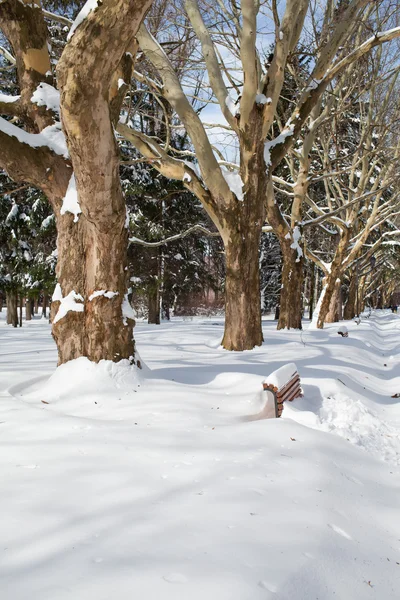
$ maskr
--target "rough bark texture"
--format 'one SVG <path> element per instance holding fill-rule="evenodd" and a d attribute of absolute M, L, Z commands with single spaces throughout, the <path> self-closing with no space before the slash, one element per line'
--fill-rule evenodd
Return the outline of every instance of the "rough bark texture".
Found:
<path fill-rule="evenodd" d="M 341 280 L 343 273 L 343 260 L 347 250 L 349 242 L 351 238 L 352 232 L 350 228 L 347 228 L 342 234 L 338 244 L 334 258 L 331 264 L 331 271 L 326 275 L 325 280 L 326 289 L 322 304 L 319 313 L 317 325 L 319 329 L 323 328 L 325 322 L 327 322 L 327 318 L 330 308 L 332 296 L 337 289 L 337 280 Z"/>
<path fill-rule="evenodd" d="M 14 327 L 18 327 L 18 297 L 17 292 L 11 290 L 7 292 L 7 323 Z"/>
<path fill-rule="evenodd" d="M 109 102 L 109 87 L 113 76 L 136 32 L 151 0 L 128 1 L 110 0 L 91 13 L 78 29 L 64 51 L 57 68 L 61 99 L 62 120 L 73 165 L 81 212 L 78 222 L 74 224 L 72 215 L 57 215 L 59 261 L 57 265 L 57 275 L 63 298 L 72 291 L 84 297 L 84 312 L 69 312 L 66 317 L 53 323 L 53 334 L 59 346 L 59 363 L 85 355 L 92 361 L 130 359 L 134 358 L 133 321 L 124 317 L 122 308 L 127 286 L 127 254 L 128 232 L 125 226 L 126 209 L 119 178 L 119 152 L 115 139 Z M 101 295 L 88 300 L 92 293 L 101 290 L 115 293 L 111 299 Z"/>
<path fill-rule="evenodd" d="M 32 320 L 33 308 L 33 300 L 28 298 L 26 301 L 25 306 L 25 315 L 26 321 L 28 321 Z"/>
<path fill-rule="evenodd" d="M 356 291 L 357 293 L 356 286 L 357 283 L 355 274 L 352 274 L 350 281 L 348 297 L 344 310 L 344 316 L 343 314 L 345 320 L 352 320 L 355 316 Z"/>
<path fill-rule="evenodd" d="M 48 297 L 47 293 L 44 293 L 43 298 L 42 315 L 42 316 L 46 318 L 47 314 L 48 298 Z"/>
<path fill-rule="evenodd" d="M 150 287 L 148 294 L 148 324 L 160 324 L 160 301 L 159 290 L 158 286 L 155 285 Z"/>
<path fill-rule="evenodd" d="M 340 312 L 339 307 L 341 292 L 341 281 L 337 279 L 335 283 L 334 289 L 331 297 L 329 305 L 329 309 L 326 315 L 325 320 L 326 323 L 333 323 L 338 321 L 341 317 L 341 310 Z"/>
<path fill-rule="evenodd" d="M 225 300 L 225 328 L 222 344 L 225 349 L 239 351 L 251 349 L 262 344 L 263 338 L 261 320 L 261 302 L 259 260 L 259 249 L 262 226 L 265 218 L 265 210 L 263 201 L 266 184 L 265 167 L 263 156 L 263 144 L 254 145 L 254 138 L 251 134 L 257 127 L 261 127 L 260 116 L 256 111 L 250 120 L 249 128 L 241 134 L 242 139 L 241 150 L 243 156 L 241 173 L 242 181 L 246 182 L 244 186 L 244 202 L 239 201 L 235 198 L 225 213 L 220 216 L 222 227 L 222 237 L 224 241 L 226 261 Z"/>
<path fill-rule="evenodd" d="M 311 322 L 313 314 L 314 308 L 314 303 L 315 287 L 316 289 L 315 282 L 316 277 L 315 272 L 315 267 L 314 263 L 311 263 L 310 274 L 310 280 L 309 301 L 309 318 Z"/>
<path fill-rule="evenodd" d="M 302 329 L 302 297 L 303 275 L 303 257 L 298 260 L 297 251 L 290 248 L 290 240 L 281 240 L 281 248 L 283 261 L 282 274 L 282 284 L 280 298 L 280 314 L 277 329 Z"/>
<path fill-rule="evenodd" d="M 22 323 L 23 305 L 23 297 L 22 294 L 19 298 L 19 326 L 22 327 Z"/>
<path fill-rule="evenodd" d="M 63 299 L 72 291 L 83 296 L 84 312 L 70 311 L 60 319 L 55 318 L 61 301 L 53 302 L 53 334 L 58 346 L 60 364 L 83 355 L 94 361 L 108 359 L 116 361 L 134 356 L 134 346 L 132 334 L 133 321 L 123 317 L 122 306 L 126 291 L 126 252 L 128 235 L 125 226 L 126 209 L 119 181 L 119 156 L 113 129 L 110 102 L 115 120 L 122 94 L 110 93 L 110 86 L 127 49 L 134 37 L 151 0 L 103 0 L 79 26 L 65 48 L 58 64 L 62 117 L 72 162 L 55 154 L 47 147 L 34 148 L 19 141 L 16 137 L 0 132 L 0 163 L 15 180 L 28 182 L 42 189 L 52 204 L 58 228 L 58 255 L 57 274 Z M 27 132 L 36 133 L 54 122 L 52 112 L 30 101 L 39 82 L 53 83 L 50 73 L 50 59 L 47 46 L 48 34 L 39 0 L 29 1 L 6 0 L 0 3 L 1 27 L 14 50 L 21 93 L 20 100 L 4 105 L 11 108 L 6 114 L 20 116 Z M 71 214 L 60 215 L 63 199 L 74 171 L 82 213 L 75 224 Z M 100 295 L 89 301 L 93 291 L 116 292 L 111 298 Z"/>
<path fill-rule="evenodd" d="M 225 306 L 225 329 L 222 344 L 225 349 L 239 351 L 251 349 L 262 344 L 263 340 L 261 324 L 259 261 L 259 247 L 261 228 L 254 228 L 247 231 L 246 244 L 240 244 L 240 235 L 232 236 L 231 241 L 225 246 L 226 258 Z"/>

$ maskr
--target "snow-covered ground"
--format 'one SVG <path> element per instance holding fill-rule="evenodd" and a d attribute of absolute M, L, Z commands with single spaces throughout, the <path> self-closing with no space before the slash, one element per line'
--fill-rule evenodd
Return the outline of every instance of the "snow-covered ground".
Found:
<path fill-rule="evenodd" d="M 379 310 L 359 325 L 348 323 L 349 338 L 339 337 L 336 324 L 321 331 L 277 332 L 273 321 L 264 322 L 264 347 L 243 353 L 230 353 L 219 348 L 223 327 L 222 319 L 179 321 L 153 326 L 138 323 L 135 332 L 139 350 L 146 367 L 139 376 L 125 367 L 110 369 L 107 363 L 94 368 L 83 359 L 54 373 L 57 355 L 46 320 L 37 319 L 17 330 L 4 326 L 4 313 L 0 313 L 0 598 L 6 600 L 266 600 L 365 600 L 399 600 L 400 588 L 400 400 L 390 397 L 400 391 L 400 318 Z M 261 381 L 273 370 L 291 361 L 298 365 L 305 396 L 286 406 L 281 420 L 250 420 L 261 409 Z"/>

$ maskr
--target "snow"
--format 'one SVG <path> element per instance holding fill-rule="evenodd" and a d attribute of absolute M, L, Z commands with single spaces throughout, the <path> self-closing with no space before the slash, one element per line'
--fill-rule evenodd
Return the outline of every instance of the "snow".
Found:
<path fill-rule="evenodd" d="M 293 230 L 293 242 L 290 247 L 295 250 L 297 251 L 297 255 L 296 262 L 299 262 L 301 258 L 303 255 L 303 251 L 299 244 L 299 242 L 302 236 L 301 237 L 301 232 L 298 226 L 295 226 Z"/>
<path fill-rule="evenodd" d="M 17 138 L 21 143 L 25 143 L 33 148 L 47 147 L 54 152 L 67 158 L 69 156 L 64 134 L 63 134 L 60 122 L 43 129 L 41 133 L 37 134 L 29 133 L 18 127 L 1 117 L 0 118 L 0 130 L 10 136 Z"/>
<path fill-rule="evenodd" d="M 6 218 L 5 222 L 7 226 L 18 214 L 19 210 L 18 204 L 14 203 L 13 202 L 11 209 L 7 215 Z"/>
<path fill-rule="evenodd" d="M 118 81 L 118 88 L 119 90 L 122 86 L 127 85 L 123 79 L 121 78 L 119 78 Z"/>
<path fill-rule="evenodd" d="M 262 382 L 275 387 L 279 390 L 290 380 L 297 370 L 296 364 L 292 362 L 285 365 L 273 372 Z"/>
<path fill-rule="evenodd" d="M 69 183 L 65 197 L 64 197 L 62 206 L 60 212 L 61 216 L 68 212 L 74 215 L 74 222 L 78 221 L 81 211 L 79 203 L 78 194 L 76 187 L 76 183 L 74 174 L 72 174 Z"/>
<path fill-rule="evenodd" d="M 103 296 L 109 299 L 111 299 L 119 294 L 118 293 L 118 292 L 109 291 L 105 290 L 97 290 L 92 293 L 89 297 L 89 301 L 91 301 L 97 297 Z"/>
<path fill-rule="evenodd" d="M 61 287 L 59 283 L 57 283 L 52 297 L 52 301 L 59 301 L 60 303 L 59 307 L 53 322 L 54 324 L 66 316 L 69 311 L 79 312 L 83 312 L 84 308 L 83 299 L 84 298 L 73 290 L 63 298 Z M 76 301 L 80 301 L 79 303 Z"/>
<path fill-rule="evenodd" d="M 94 11 L 98 6 L 98 0 L 87 0 L 75 19 L 72 25 L 67 37 L 67 41 L 70 41 L 76 30 L 79 25 L 84 21 L 91 11 Z"/>
<path fill-rule="evenodd" d="M 230 95 L 228 95 L 225 100 L 225 103 L 227 107 L 230 112 L 234 117 L 238 114 L 240 109 L 238 104 L 234 101 Z"/>
<path fill-rule="evenodd" d="M 21 96 L 20 95 L 12 96 L 6 94 L 0 93 L 0 102 L 3 103 L 11 103 L 15 102 L 19 100 Z"/>
<path fill-rule="evenodd" d="M 235 195 L 239 201 L 244 201 L 243 185 L 244 185 L 240 175 L 237 171 L 230 171 L 224 167 L 221 167 L 222 174 L 230 189 Z"/>
<path fill-rule="evenodd" d="M 44 219 L 41 224 L 41 229 L 45 229 L 49 227 L 50 225 L 54 220 L 54 215 L 50 215 Z"/>
<path fill-rule="evenodd" d="M 46 83 L 42 82 L 38 86 L 31 98 L 31 101 L 39 106 L 46 106 L 47 109 L 60 114 L 60 95 L 59 91 L 52 86 Z"/>
<path fill-rule="evenodd" d="M 57 354 L 46 319 L 36 319 L 17 329 L 5 326 L 5 311 L 0 313 L 1 508 L 1 588 L 6 599 L 76 600 L 117 599 L 217 600 L 367 600 L 397 600 L 399 595 L 400 402 L 391 396 L 400 390 L 399 317 L 386 311 L 377 311 L 358 325 L 346 322 L 351 335 L 345 341 L 337 335 L 338 324 L 327 325 L 323 331 L 276 331 L 276 322 L 264 321 L 264 346 L 240 354 L 221 350 L 222 319 L 175 320 L 158 325 L 136 324 L 135 339 L 148 369 L 139 370 L 128 362 L 92 364 L 82 357 L 56 370 Z M 258 410 L 263 379 L 272 371 L 295 361 L 300 374 L 305 397 L 286 404 L 281 419 L 249 420 Z"/>
<path fill-rule="evenodd" d="M 267 98 L 264 94 L 257 94 L 255 98 L 255 102 L 260 105 L 269 104 L 271 104 L 272 100 L 271 98 Z"/>
<path fill-rule="evenodd" d="M 271 164 L 271 149 L 272 149 L 279 144 L 284 143 L 287 137 L 293 135 L 294 125 L 290 124 L 283 129 L 280 135 L 273 139 L 265 142 L 264 149 L 264 159 L 267 169 L 268 169 Z"/>
<path fill-rule="evenodd" d="M 135 313 L 128 299 L 128 294 L 125 294 L 122 304 L 122 308 L 123 322 L 126 327 L 128 325 L 127 320 L 128 319 L 134 320 L 135 318 Z"/>

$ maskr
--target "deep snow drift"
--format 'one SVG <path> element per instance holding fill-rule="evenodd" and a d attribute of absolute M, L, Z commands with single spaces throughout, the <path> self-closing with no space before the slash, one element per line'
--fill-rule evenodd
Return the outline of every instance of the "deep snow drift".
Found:
<path fill-rule="evenodd" d="M 219 347 L 224 323 L 219 319 L 170 322 L 157 326 L 137 325 L 135 333 L 141 355 L 150 370 L 132 371 L 124 364 L 116 368 L 106 363 L 95 368 L 83 359 L 54 373 L 57 354 L 46 321 L 37 319 L 17 330 L 0 323 L 0 488 L 0 598 L 7 600 L 133 600 L 205 600 L 331 600 L 397 600 L 400 596 L 400 400 L 390 397 L 400 392 L 400 318 L 379 310 L 358 326 L 348 323 L 349 338 L 340 337 L 335 324 L 322 331 L 276 332 L 274 322 L 264 322 L 265 345 L 248 353 L 228 353 Z M 286 406 L 281 420 L 250 421 L 248 417 L 260 411 L 262 381 L 274 369 L 295 361 L 301 377 L 305 396 Z"/>

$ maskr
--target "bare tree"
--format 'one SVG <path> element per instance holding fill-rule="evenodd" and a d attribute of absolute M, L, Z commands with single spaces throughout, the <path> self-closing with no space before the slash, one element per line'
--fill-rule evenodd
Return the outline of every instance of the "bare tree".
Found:
<path fill-rule="evenodd" d="M 170 104 L 178 121 L 190 138 L 199 168 L 198 172 L 163 143 L 143 134 L 126 124 L 120 124 L 117 129 L 164 175 L 181 180 L 200 200 L 221 234 L 226 254 L 226 315 L 223 347 L 232 350 L 250 349 L 262 343 L 259 265 L 258 256 L 261 231 L 266 219 L 280 240 L 284 259 L 289 254 L 283 276 L 287 280 L 298 277 L 293 268 L 301 250 L 299 211 L 295 209 L 289 224 L 282 207 L 276 201 L 273 188 L 274 172 L 292 148 L 327 89 L 349 65 L 368 53 L 372 48 L 400 35 L 400 29 L 375 34 L 346 53 L 342 49 L 352 33 L 355 22 L 372 2 L 354 0 L 348 3 L 327 3 L 326 21 L 314 66 L 304 81 L 300 81 L 288 119 L 279 126 L 276 116 L 291 57 L 299 42 L 310 3 L 306 0 L 286 2 L 282 19 L 274 1 L 270 21 L 273 30 L 274 48 L 267 60 L 263 61 L 258 48 L 263 38 L 256 28 L 260 5 L 252 0 L 244 0 L 239 8 L 235 2 L 211 2 L 199 4 L 196 0 L 185 0 L 182 27 L 177 31 L 183 40 L 188 31 L 197 37 L 204 60 L 204 66 L 197 60 L 197 69 L 206 69 L 208 86 L 226 122 L 223 126 L 234 137 L 239 157 L 238 164 L 223 158 L 210 141 L 207 125 L 200 118 L 191 101 L 197 92 L 191 85 L 191 80 L 180 79 L 170 57 L 164 50 L 162 33 L 155 38 L 143 24 L 139 30 L 137 37 L 141 49 L 154 68 L 155 76 L 148 84 L 152 91 Z M 235 61 L 234 70 L 228 66 L 222 50 L 226 50 Z M 231 95 L 239 92 L 236 101 Z M 303 185 L 301 175 L 298 187 Z M 289 322 L 283 326 L 294 326 Z"/>
<path fill-rule="evenodd" d="M 86 4 L 71 29 L 68 41 L 57 66 L 57 82 L 52 69 L 48 47 L 48 32 L 40 2 L 6 0 L 0 3 L 1 29 L 9 42 L 11 61 L 15 60 L 20 93 L 16 99 L 0 95 L 0 113 L 8 118 L 0 118 L 0 164 L 13 179 L 27 182 L 43 190 L 52 205 L 56 218 L 58 234 L 57 288 L 53 298 L 53 334 L 57 343 L 60 363 L 82 356 L 94 361 L 134 358 L 133 325 L 132 314 L 123 310 L 126 305 L 126 255 L 128 236 L 125 226 L 125 204 L 119 181 L 119 153 L 115 140 L 113 125 L 125 90 L 115 85 L 115 79 L 132 66 L 130 55 L 124 54 L 134 45 L 134 36 L 152 0 L 105 0 L 97 5 Z M 60 92 L 61 119 L 65 138 L 60 125 L 57 85 Z"/>

